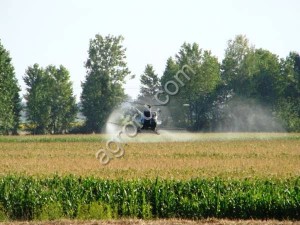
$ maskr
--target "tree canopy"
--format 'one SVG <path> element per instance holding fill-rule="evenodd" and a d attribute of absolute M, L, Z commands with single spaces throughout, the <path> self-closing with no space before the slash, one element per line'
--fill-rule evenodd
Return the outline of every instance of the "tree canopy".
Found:
<path fill-rule="evenodd" d="M 7 134 L 11 133 L 16 134 L 19 126 L 20 118 L 21 104 L 21 100 L 19 94 L 20 89 L 15 75 L 14 68 L 12 64 L 12 60 L 8 51 L 5 49 L 0 40 L 0 99 L 0 134 Z"/>
<path fill-rule="evenodd" d="M 55 134 L 67 132 L 76 117 L 77 109 L 75 97 L 73 94 L 72 84 L 70 80 L 70 76 L 68 70 L 61 65 L 58 69 L 54 65 L 50 65 L 44 69 L 37 64 L 35 64 L 27 69 L 24 77 L 24 81 L 27 86 L 25 97 L 27 102 L 26 109 L 27 120 L 29 121 L 28 128 L 33 134 L 40 134 L 53 133 Z"/>
<path fill-rule="evenodd" d="M 146 104 L 163 104 L 162 112 L 163 127 L 174 126 L 193 130 L 210 131 L 285 131 L 300 132 L 300 54 L 292 50 L 284 59 L 266 49 L 258 48 L 251 44 L 245 35 L 237 35 L 227 43 L 222 61 L 212 54 L 210 50 L 204 49 L 197 43 L 183 43 L 175 54 L 167 59 L 162 75 L 156 72 L 153 65 L 147 63 L 143 72 L 140 77 L 140 93 L 137 100 Z M 75 132 L 74 126 L 80 132 L 101 132 L 113 110 L 129 97 L 124 93 L 124 86 L 126 79 L 131 73 L 126 63 L 126 49 L 123 45 L 124 37 L 111 35 L 103 36 L 98 34 L 89 41 L 88 57 L 84 64 L 86 75 L 82 85 L 82 91 L 78 105 L 74 95 L 69 71 L 62 65 L 58 66 L 50 65 L 44 68 L 36 64 L 28 67 L 23 78 L 27 86 L 24 98 L 26 102 L 21 104 L 20 91 L 9 52 L 0 44 L 0 134 L 17 134 L 20 123 L 20 113 L 24 104 L 26 113 L 26 127 L 31 133 L 36 134 Z M 75 125 L 77 115 L 83 123 Z"/>
<path fill-rule="evenodd" d="M 82 84 L 82 92 L 81 96 L 82 110 L 83 115 L 86 117 L 86 123 L 85 127 L 87 132 L 101 132 L 109 115 L 112 111 L 125 97 L 123 86 L 126 76 L 130 74 L 130 72 L 127 66 L 125 54 L 126 50 L 122 45 L 122 41 L 125 39 L 121 36 L 113 36 L 109 35 L 105 37 L 97 34 L 93 40 L 91 38 L 88 53 L 88 58 L 85 64 L 87 72 L 85 81 Z"/>

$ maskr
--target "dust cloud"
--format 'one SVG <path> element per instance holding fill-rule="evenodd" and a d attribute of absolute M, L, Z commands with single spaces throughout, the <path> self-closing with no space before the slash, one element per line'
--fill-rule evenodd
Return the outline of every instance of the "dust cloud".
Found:
<path fill-rule="evenodd" d="M 120 137 L 122 142 L 126 143 L 135 142 L 179 142 L 202 141 L 246 140 L 253 139 L 270 139 L 276 136 L 275 132 L 282 136 L 285 131 L 280 120 L 276 119 L 276 116 L 272 112 L 271 108 L 261 104 L 256 101 L 248 99 L 242 99 L 240 98 L 231 100 L 222 110 L 223 117 L 217 124 L 216 129 L 212 132 L 207 133 L 203 132 L 192 132 L 182 129 L 177 129 L 172 123 L 173 129 L 161 128 L 158 126 L 158 135 L 152 131 L 146 131 L 138 132 L 136 136 L 131 137 L 124 132 L 124 125 L 127 122 L 133 122 L 132 119 L 133 114 L 137 112 L 136 108 L 142 112 L 144 106 L 138 107 L 134 104 L 125 102 L 114 110 L 108 118 L 104 132 L 107 133 L 109 138 Z M 121 131 L 123 131 L 121 135 L 119 136 Z"/>

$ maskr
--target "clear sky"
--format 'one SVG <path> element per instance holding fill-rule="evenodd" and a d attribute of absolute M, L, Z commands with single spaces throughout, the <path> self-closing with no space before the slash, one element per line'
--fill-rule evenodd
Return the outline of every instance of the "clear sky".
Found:
<path fill-rule="evenodd" d="M 201 48 L 211 50 L 221 61 L 229 39 L 233 39 L 237 34 L 245 34 L 257 48 L 265 48 L 282 57 L 286 57 L 290 50 L 300 52 L 300 0 L 221 0 L 153 0 L 149 1 L 137 0 L 46 0 L 0 0 L 0 39 L 5 48 L 10 51 L 18 80 L 24 94 L 25 86 L 22 78 L 27 67 L 37 63 L 44 67 L 50 64 L 57 65 L 63 64 L 70 72 L 75 94 L 79 100 L 81 89 L 81 83 L 85 78 L 84 62 L 87 58 L 87 52 L 90 39 L 98 33 L 105 36 L 109 34 L 124 36 L 125 40 L 123 44 L 127 49 L 127 62 L 132 73 L 137 75 L 135 79 L 128 82 L 126 86 L 126 92 L 135 98 L 139 90 L 139 76 L 143 71 L 146 64 L 152 64 L 160 76 L 163 71 L 168 57 L 175 55 L 184 42 L 197 42 Z"/>

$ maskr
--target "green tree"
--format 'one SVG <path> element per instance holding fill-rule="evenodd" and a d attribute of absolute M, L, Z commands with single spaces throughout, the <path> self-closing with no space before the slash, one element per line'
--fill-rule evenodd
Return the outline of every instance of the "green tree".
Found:
<path fill-rule="evenodd" d="M 296 98 L 296 99 L 288 97 L 289 98 L 280 98 L 277 104 L 277 110 L 276 112 L 278 116 L 283 122 L 286 130 L 290 132 L 300 132 L 300 98 Z"/>
<path fill-rule="evenodd" d="M 150 104 L 154 104 L 153 98 L 159 88 L 159 80 L 158 76 L 155 72 L 153 68 L 153 66 L 148 64 L 149 65 L 146 65 L 144 72 L 141 76 L 140 79 L 141 85 L 139 98 L 138 99 L 143 102 Z"/>
<path fill-rule="evenodd" d="M 206 99 L 210 93 L 214 91 L 220 82 L 220 66 L 216 57 L 213 56 L 210 51 L 207 51 L 199 48 L 198 44 L 194 43 L 192 44 L 184 43 L 175 57 L 176 61 L 171 58 L 168 59 L 165 71 L 161 79 L 162 88 L 167 92 L 176 92 L 176 88 L 178 90 L 178 94 L 171 96 L 167 106 L 169 109 L 171 116 L 176 123 L 181 125 L 187 125 L 187 117 L 188 119 L 188 125 L 195 129 L 199 129 L 203 126 L 206 115 Z M 172 80 L 178 83 L 176 85 L 168 85 Z M 187 104 L 189 108 L 182 108 Z"/>
<path fill-rule="evenodd" d="M 125 82 L 125 77 L 130 74 L 130 72 L 125 61 L 126 58 L 125 53 L 126 49 L 121 44 L 124 39 L 122 36 L 108 36 L 104 37 L 97 34 L 94 39 L 90 39 L 90 44 L 88 52 L 88 58 L 85 64 L 87 72 L 86 78 L 82 86 L 83 90 L 81 96 L 82 112 L 86 118 L 86 128 L 88 132 L 100 132 L 113 108 L 117 106 L 125 98 L 124 91 L 122 86 Z"/>
<path fill-rule="evenodd" d="M 176 56 L 176 62 L 181 69 L 186 65 L 194 70 L 195 74 L 191 74 L 191 80 L 185 82 L 185 84 L 182 88 L 182 92 L 183 96 L 186 100 L 191 101 L 198 100 L 200 96 L 204 96 L 208 93 L 212 92 L 216 87 L 220 81 L 220 66 L 216 57 L 212 55 L 211 51 L 204 50 L 199 48 L 198 44 L 194 43 L 192 44 L 188 44 L 184 43 L 179 52 Z"/>
<path fill-rule="evenodd" d="M 166 63 L 166 66 L 163 74 L 160 80 L 162 86 L 163 86 L 169 81 L 172 79 L 174 79 L 174 77 L 179 70 L 180 69 L 178 64 L 176 64 L 175 60 L 171 57 L 169 57 Z"/>
<path fill-rule="evenodd" d="M 34 66 L 29 66 L 25 73 L 25 76 L 22 78 L 27 86 L 26 90 L 26 94 L 24 95 L 26 102 L 26 118 L 28 122 L 28 129 L 34 134 L 43 134 L 47 133 L 47 129 L 50 123 L 51 108 L 50 103 L 51 102 L 50 89 L 49 81 L 50 79 L 45 72 L 43 68 L 42 68 L 37 64 L 32 65 Z"/>
<path fill-rule="evenodd" d="M 277 55 L 274 54 L 267 50 L 261 49 L 255 49 L 253 56 L 252 65 L 252 74 L 250 74 L 250 78 L 251 78 L 250 82 L 249 82 L 251 86 L 250 97 L 252 97 L 272 106 L 275 102 L 278 97 L 279 93 L 279 88 L 278 88 L 280 76 L 280 63 Z"/>
<path fill-rule="evenodd" d="M 71 124 L 75 119 L 77 111 L 77 107 L 75 102 L 75 98 L 73 95 L 72 84 L 69 79 L 70 79 L 69 72 L 63 66 L 57 67 L 50 65 L 45 69 L 41 68 L 38 64 L 34 64 L 32 67 L 28 67 L 25 74 L 24 81 L 27 86 L 25 97 L 27 101 L 26 112 L 26 116 L 29 123 L 29 130 L 34 134 L 57 133 L 63 133 L 67 131 Z"/>
<path fill-rule="evenodd" d="M 221 111 L 228 115 L 219 115 L 224 120 L 219 122 L 229 124 L 223 127 L 231 127 L 229 122 L 230 120 L 232 125 L 236 121 L 240 121 L 239 124 L 238 129 L 242 128 L 245 132 L 248 129 L 256 129 L 256 128 L 250 124 L 260 124 L 259 119 L 265 115 L 258 110 L 260 109 L 269 114 L 268 118 L 271 123 L 276 123 L 275 112 L 275 106 L 280 93 L 280 62 L 277 55 L 274 54 L 267 50 L 261 49 L 256 49 L 252 46 L 250 46 L 248 40 L 245 36 L 239 35 L 234 38 L 236 39 L 228 41 L 228 46 L 225 52 L 225 56 L 221 66 L 221 73 L 227 92 L 232 91 L 232 96 L 228 100 L 232 102 L 225 102 L 222 107 L 228 109 Z M 266 123 L 265 128 L 261 126 L 257 126 L 258 130 L 271 129 Z M 259 109 L 251 111 L 256 105 Z M 249 107 L 249 110 L 243 110 L 248 107 Z M 251 116 L 248 112 L 251 112 Z"/>
<path fill-rule="evenodd" d="M 17 83 L 17 79 L 16 79 L 14 70 L 9 53 L 4 47 L 0 40 L 0 94 L 1 92 L 0 99 L 0 133 L 5 134 L 10 134 L 8 133 L 16 134 L 19 126 L 21 106 L 21 100 L 19 94 L 20 89 Z"/>
<path fill-rule="evenodd" d="M 278 86 L 280 95 L 277 104 L 277 113 L 280 118 L 284 121 L 286 128 L 289 131 L 300 132 L 300 55 L 295 52 L 290 52 L 288 56 L 284 59 L 282 59 L 281 64 L 281 72 Z"/>
<path fill-rule="evenodd" d="M 77 108 L 75 96 L 73 95 L 72 82 L 70 81 L 70 77 L 69 73 L 67 69 L 61 65 L 58 69 L 54 66 L 48 66 L 45 71 L 47 75 L 50 79 L 49 84 L 51 85 L 49 94 L 51 99 L 50 105 L 51 109 L 50 122 L 48 129 L 51 133 L 63 133 L 67 131 L 70 127 L 71 123 L 75 120 L 77 112 Z"/>
<path fill-rule="evenodd" d="M 282 59 L 281 64 L 281 76 L 280 78 L 281 96 L 285 97 L 298 98 L 300 97 L 300 56 L 298 53 L 294 52 L 290 52 L 288 56 L 284 59 Z"/>
<path fill-rule="evenodd" d="M 249 40 L 245 36 L 241 35 L 237 35 L 234 40 L 229 40 L 228 45 L 225 51 L 225 55 L 221 67 L 221 72 L 222 78 L 229 89 L 233 89 L 236 94 L 248 97 L 251 90 L 251 86 L 249 85 L 254 68 L 253 69 L 254 51 L 254 47 L 250 47 Z"/>
<path fill-rule="evenodd" d="M 185 110 L 177 110 L 183 107 L 184 101 L 181 97 L 181 94 L 177 94 L 169 98 L 169 100 L 165 106 L 166 107 L 161 107 L 162 113 L 162 125 L 168 127 L 185 127 L 186 125 L 186 118 L 187 116 Z M 167 82 L 173 80 L 176 75 L 176 73 L 180 70 L 179 66 L 172 57 L 169 57 L 166 63 L 166 66 L 160 81 L 162 89 L 163 89 Z M 163 102 L 165 97 L 166 96 L 162 95 L 161 99 Z"/>
<path fill-rule="evenodd" d="M 186 81 L 183 87 L 181 87 L 179 96 L 182 99 L 182 103 L 189 103 L 189 115 L 190 125 L 195 129 L 202 129 L 207 119 L 207 98 L 209 94 L 213 92 L 219 84 L 221 79 L 220 76 L 220 66 L 216 57 L 212 55 L 210 51 L 200 49 L 196 43 L 190 44 L 184 43 L 179 52 L 176 56 L 176 62 L 181 69 L 186 65 L 190 67 L 195 72 L 190 74 L 190 81 Z"/>

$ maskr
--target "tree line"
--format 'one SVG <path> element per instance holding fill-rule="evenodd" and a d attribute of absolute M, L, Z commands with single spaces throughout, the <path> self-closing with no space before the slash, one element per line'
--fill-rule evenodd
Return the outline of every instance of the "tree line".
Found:
<path fill-rule="evenodd" d="M 160 79 L 152 65 L 147 65 L 141 77 L 141 89 L 140 100 L 153 100 L 154 93 L 166 87 L 167 83 L 175 77 L 178 71 L 187 64 L 194 72 L 185 71 L 190 80 L 182 76 L 179 92 L 171 98 L 166 105 L 168 107 L 162 107 L 163 114 L 170 115 L 165 120 L 172 119 L 171 126 L 187 128 L 191 130 L 200 131 L 283 131 L 300 132 L 300 58 L 299 53 L 291 51 L 286 58 L 282 58 L 265 49 L 258 49 L 251 45 L 246 37 L 238 34 L 233 40 L 229 40 L 222 63 L 208 50 L 201 49 L 197 43 L 184 43 L 177 54 L 167 60 L 165 69 Z M 168 85 L 169 92 L 175 92 L 175 85 Z M 161 95 L 161 101 L 165 100 L 167 96 Z"/>
<path fill-rule="evenodd" d="M 155 94 L 163 89 L 186 64 L 192 69 L 193 73 L 187 71 L 189 79 L 182 77 L 179 92 L 171 98 L 162 110 L 163 126 L 172 126 L 204 131 L 280 131 L 285 130 L 293 132 L 300 131 L 300 57 L 299 53 L 291 51 L 287 57 L 282 58 L 265 49 L 258 49 L 251 45 L 246 37 L 242 35 L 237 35 L 234 39 L 229 40 L 222 62 L 208 50 L 203 49 L 196 43 L 184 43 L 175 56 L 168 59 L 163 74 L 159 76 L 152 65 L 148 64 L 140 78 L 141 84 L 140 93 L 136 101 L 151 104 L 155 103 Z M 125 78 L 132 76 L 126 62 L 126 50 L 122 44 L 124 38 L 120 36 L 102 36 L 98 34 L 90 40 L 87 59 L 84 65 L 86 69 L 85 79 L 82 83 L 82 92 L 80 98 L 80 104 L 76 104 L 69 72 L 63 65 L 58 67 L 51 65 L 44 68 L 36 64 L 27 68 L 23 77 L 26 87 L 24 98 L 26 102 L 24 107 L 21 101 L 20 90 L 9 53 L 0 42 L 0 134 L 17 134 L 20 129 L 20 118 L 21 110 L 25 111 L 26 120 L 25 129 L 33 134 L 89 133 L 94 132 L 101 132 L 111 112 L 119 105 L 128 98 L 124 91 Z M 79 112 L 85 117 L 83 124 L 74 123 Z M 173 92 L 176 87 L 172 85 L 168 85 L 169 92 Z M 160 98 L 165 99 L 166 95 L 161 93 Z"/>

